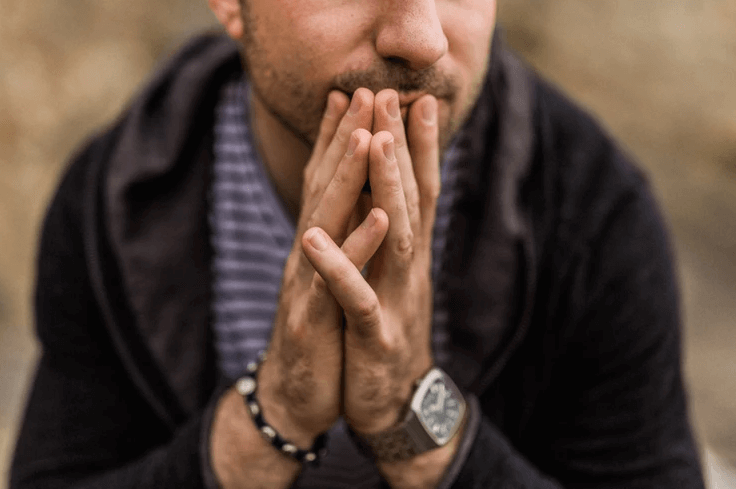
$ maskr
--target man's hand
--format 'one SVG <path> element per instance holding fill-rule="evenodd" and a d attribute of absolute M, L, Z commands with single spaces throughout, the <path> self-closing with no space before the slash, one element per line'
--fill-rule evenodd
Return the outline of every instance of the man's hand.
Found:
<path fill-rule="evenodd" d="M 283 436 L 303 448 L 309 448 L 318 435 L 330 428 L 341 414 L 343 353 L 342 311 L 302 251 L 302 233 L 315 225 L 330 243 L 341 243 L 344 257 L 360 268 L 374 255 L 385 235 L 388 224 L 385 214 L 376 209 L 347 237 L 348 225 L 368 174 L 368 158 L 370 149 L 374 96 L 369 90 L 362 89 L 355 92 L 349 108 L 346 96 L 336 92 L 331 93 L 312 156 L 305 170 L 302 210 L 297 228 L 297 238 L 287 260 L 268 357 L 258 373 L 258 396 L 265 420 Z M 298 471 L 298 465 L 277 452 L 259 436 L 240 399 L 231 390 L 221 401 L 215 416 L 212 435 L 213 467 L 223 487 L 245 487 L 266 485 L 274 487 L 287 487 Z M 319 237 L 310 236 L 314 247 L 320 248 Z M 303 239 L 311 239 L 308 231 Z"/>
<path fill-rule="evenodd" d="M 347 322 L 345 333 L 345 378 L 344 407 L 346 420 L 358 432 L 370 433 L 384 430 L 396 424 L 411 394 L 414 381 L 424 375 L 432 366 L 431 339 L 432 288 L 431 281 L 431 238 L 439 186 L 439 170 L 435 98 L 424 96 L 414 104 L 409 113 L 409 131 L 414 137 L 411 149 L 407 143 L 397 95 L 393 90 L 385 90 L 376 95 L 374 113 L 374 135 L 370 141 L 369 168 L 373 205 L 387 213 L 389 228 L 385 240 L 373 259 L 364 279 L 359 264 L 353 263 L 321 227 L 312 228 L 305 235 L 303 241 L 304 252 L 324 280 L 344 311 Z M 314 246 L 313 240 L 318 237 L 329 244 L 322 247 Z"/>
<path fill-rule="evenodd" d="M 307 448 L 316 436 L 330 428 L 340 415 L 343 355 L 342 311 L 302 251 L 302 236 L 308 228 L 319 226 L 333 242 L 342 244 L 346 240 L 347 227 L 367 175 L 367 159 L 371 137 L 373 94 L 367 90 L 358 90 L 344 115 L 331 110 L 336 106 L 347 105 L 345 96 L 336 92 L 329 96 L 328 105 L 312 155 L 305 170 L 301 213 L 297 227 L 297 236 L 285 267 L 279 302 L 267 359 L 259 374 L 259 397 L 266 419 L 285 437 Z M 354 260 L 365 263 L 374 252 L 383 237 L 371 233 L 376 227 L 362 226 L 355 231 L 361 238 L 362 248 L 350 249 Z"/>
<path fill-rule="evenodd" d="M 409 143 L 405 134 L 397 94 L 392 90 L 384 90 L 375 96 L 373 125 L 374 135 L 370 143 L 369 168 L 373 205 L 387 213 L 389 228 L 385 240 L 370 265 L 365 279 L 359 271 L 362 267 L 347 256 L 322 228 L 316 227 L 304 234 L 303 243 L 305 253 L 344 311 L 348 323 L 345 332 L 344 415 L 351 427 L 359 433 L 374 433 L 396 426 L 410 399 L 414 383 L 432 367 L 431 340 L 432 290 L 431 273 L 431 246 L 437 199 L 440 189 L 437 102 L 432 96 L 425 96 L 416 101 L 409 110 L 407 128 Z M 404 464 L 384 464 L 381 468 L 392 483 L 399 485 L 435 485 L 453 455 L 455 443 L 445 448 Z M 328 245 L 316 246 L 317 238 Z M 429 465 L 421 462 L 432 459 Z"/>

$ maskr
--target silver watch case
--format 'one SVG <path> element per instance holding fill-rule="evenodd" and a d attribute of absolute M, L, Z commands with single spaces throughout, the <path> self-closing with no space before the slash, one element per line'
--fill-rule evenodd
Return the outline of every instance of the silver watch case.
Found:
<path fill-rule="evenodd" d="M 412 441 L 417 454 L 426 451 L 443 446 L 449 442 L 456 434 L 462 424 L 465 415 L 466 405 L 464 398 L 458 388 L 449 376 L 444 373 L 440 368 L 434 367 L 421 379 L 411 401 L 403 426 L 405 432 Z M 440 436 L 434 433 L 431 426 L 426 425 L 427 421 L 422 413 L 422 403 L 428 394 L 431 387 L 437 380 L 441 381 L 452 398 L 458 401 L 459 415 L 446 435 Z"/>

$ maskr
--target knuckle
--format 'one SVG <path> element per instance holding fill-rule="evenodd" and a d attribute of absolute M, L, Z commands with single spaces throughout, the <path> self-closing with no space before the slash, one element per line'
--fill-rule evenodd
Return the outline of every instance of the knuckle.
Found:
<path fill-rule="evenodd" d="M 414 233 L 410 230 L 409 230 L 399 235 L 395 241 L 394 247 L 394 251 L 396 255 L 402 258 L 407 261 L 412 259 L 414 254 Z"/>
<path fill-rule="evenodd" d="M 377 298 L 373 297 L 366 297 L 359 301 L 356 306 L 354 313 L 358 322 L 362 325 L 372 326 L 376 321 L 380 307 Z"/>
<path fill-rule="evenodd" d="M 290 314 L 287 320 L 286 325 L 286 329 L 287 335 L 290 341 L 299 343 L 305 340 L 307 330 L 305 322 L 302 317 L 298 317 L 294 314 Z"/>
<path fill-rule="evenodd" d="M 384 182 L 384 187 L 389 196 L 393 198 L 404 198 L 403 187 L 397 172 L 396 171 L 396 175 L 392 174 L 385 177 Z"/>
<path fill-rule="evenodd" d="M 385 362 L 389 365 L 399 364 L 398 360 L 400 359 L 401 351 L 398 344 L 396 335 L 394 334 L 386 328 L 383 328 L 378 330 L 377 334 L 375 336 L 375 345 Z"/>
<path fill-rule="evenodd" d="M 319 200 L 324 192 L 324 185 L 319 184 L 312 181 L 304 185 L 303 198 L 303 202 L 315 202 Z"/>
<path fill-rule="evenodd" d="M 422 193 L 425 199 L 432 203 L 436 202 L 440 196 L 441 190 L 441 185 L 439 181 L 432 181 L 430 182 L 426 182 L 424 187 Z"/>
<path fill-rule="evenodd" d="M 341 188 L 347 186 L 349 186 L 353 179 L 353 174 L 356 172 L 352 172 L 343 164 L 341 164 L 332 179 L 331 185 L 337 188 Z"/>
<path fill-rule="evenodd" d="M 326 281 L 319 275 L 315 274 L 312 284 L 312 300 L 308 301 L 311 310 L 315 310 L 320 303 L 322 299 L 329 295 L 329 290 Z"/>
<path fill-rule="evenodd" d="M 340 125 L 336 131 L 332 141 L 340 145 L 347 145 L 348 141 L 351 136 L 352 132 L 349 126 L 344 122 L 340 124 Z"/>

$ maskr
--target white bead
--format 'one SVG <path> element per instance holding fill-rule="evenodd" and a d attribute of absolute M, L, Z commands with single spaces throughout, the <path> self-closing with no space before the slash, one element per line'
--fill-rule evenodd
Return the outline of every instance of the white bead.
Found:
<path fill-rule="evenodd" d="M 254 402 L 253 403 L 249 403 L 248 406 L 252 415 L 255 416 L 257 416 L 260 412 L 259 406 Z"/>
<path fill-rule="evenodd" d="M 265 361 L 267 355 L 266 351 L 261 351 L 258 353 L 258 357 L 261 362 Z"/>
<path fill-rule="evenodd" d="M 306 454 L 304 458 L 306 462 L 312 462 L 316 460 L 316 455 L 312 452 L 310 452 Z"/>
<path fill-rule="evenodd" d="M 266 425 L 261 428 L 262 433 L 269 439 L 272 440 L 275 438 L 276 434 L 275 430 L 270 426 Z"/>
<path fill-rule="evenodd" d="M 245 396 L 252 394 L 255 390 L 256 386 L 255 380 L 251 377 L 241 377 L 236 384 L 236 390 L 240 395 Z"/>
<path fill-rule="evenodd" d="M 249 362 L 246 368 L 248 372 L 253 373 L 257 370 L 257 366 L 258 366 L 256 362 Z"/>
<path fill-rule="evenodd" d="M 283 445 L 282 450 L 286 453 L 293 454 L 297 452 L 297 447 L 291 443 L 287 443 Z"/>

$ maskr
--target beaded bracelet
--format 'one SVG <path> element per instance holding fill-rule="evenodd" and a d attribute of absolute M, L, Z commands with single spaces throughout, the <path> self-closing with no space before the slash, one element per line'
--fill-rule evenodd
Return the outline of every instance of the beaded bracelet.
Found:
<path fill-rule="evenodd" d="M 236 391 L 243 396 L 246 407 L 260 433 L 272 446 L 282 453 L 302 463 L 313 465 L 318 465 L 321 458 L 326 454 L 327 434 L 323 433 L 317 437 L 312 447 L 308 450 L 300 449 L 293 443 L 285 439 L 270 425 L 264 419 L 260 405 L 257 400 L 256 396 L 257 384 L 256 377 L 259 367 L 266 357 L 265 352 L 259 352 L 259 362 L 250 362 L 247 366 L 247 374 L 240 378 L 235 385 Z"/>

